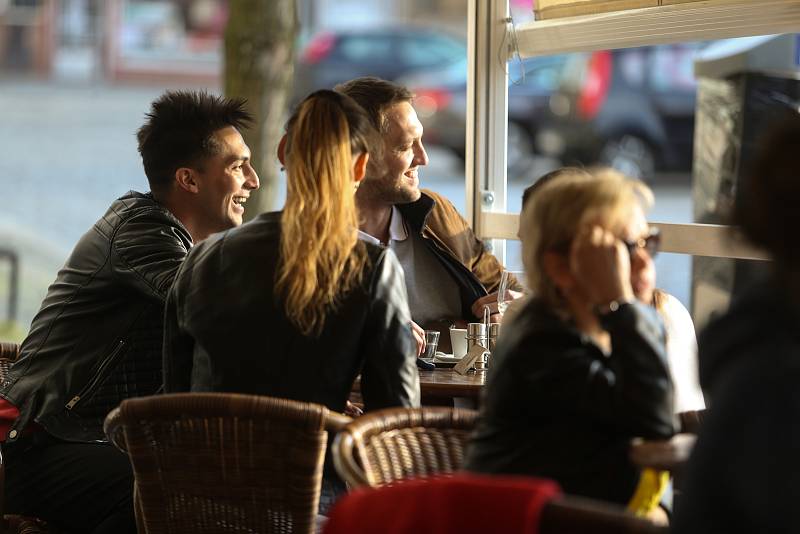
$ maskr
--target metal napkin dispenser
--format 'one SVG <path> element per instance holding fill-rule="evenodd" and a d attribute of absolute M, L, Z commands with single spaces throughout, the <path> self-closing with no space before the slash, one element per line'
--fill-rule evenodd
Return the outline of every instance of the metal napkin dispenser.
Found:
<path fill-rule="evenodd" d="M 467 354 L 458 363 L 454 368 L 457 373 L 464 375 L 471 370 L 486 370 L 488 359 L 490 354 L 488 348 L 488 335 L 489 329 L 486 323 L 469 323 L 467 327 Z"/>

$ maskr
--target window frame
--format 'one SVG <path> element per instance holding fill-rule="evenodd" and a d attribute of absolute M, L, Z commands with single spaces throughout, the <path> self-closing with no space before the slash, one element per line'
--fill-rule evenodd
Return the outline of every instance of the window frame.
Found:
<path fill-rule="evenodd" d="M 465 181 L 467 200 L 466 217 L 480 239 L 491 240 L 492 252 L 505 261 L 505 239 L 518 239 L 519 214 L 507 212 L 507 163 L 508 77 L 504 63 L 518 53 L 523 58 L 572 52 L 583 52 L 746 36 L 800 32 L 800 0 L 711 0 L 593 15 L 529 22 L 513 27 L 509 17 L 509 0 L 468 0 L 468 37 L 467 130 Z M 650 221 L 662 230 L 662 251 L 692 255 L 746 259 L 769 259 L 765 253 L 747 244 L 732 226 L 701 224 L 670 224 Z"/>

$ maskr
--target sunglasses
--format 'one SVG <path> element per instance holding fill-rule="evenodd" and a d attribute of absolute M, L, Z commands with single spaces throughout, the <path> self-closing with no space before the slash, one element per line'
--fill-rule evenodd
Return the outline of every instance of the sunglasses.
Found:
<path fill-rule="evenodd" d="M 637 249 L 644 249 L 652 259 L 655 257 L 659 251 L 660 247 L 660 233 L 659 228 L 651 227 L 647 236 L 633 241 L 622 240 L 622 241 L 628 250 L 630 256 L 632 257 Z"/>

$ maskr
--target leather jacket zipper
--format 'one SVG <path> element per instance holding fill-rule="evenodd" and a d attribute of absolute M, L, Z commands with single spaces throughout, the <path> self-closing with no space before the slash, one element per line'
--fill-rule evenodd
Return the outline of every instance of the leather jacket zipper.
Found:
<path fill-rule="evenodd" d="M 120 340 L 115 348 L 103 362 L 96 373 L 94 374 L 86 385 L 77 395 L 73 396 L 65 406 L 66 410 L 73 410 L 83 397 L 87 396 L 96 388 L 100 381 L 105 375 L 105 373 L 108 369 L 115 361 L 125 345 L 124 341 Z"/>

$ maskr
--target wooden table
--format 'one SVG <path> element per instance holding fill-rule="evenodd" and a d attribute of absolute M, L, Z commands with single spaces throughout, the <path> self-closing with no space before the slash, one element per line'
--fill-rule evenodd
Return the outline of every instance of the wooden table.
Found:
<path fill-rule="evenodd" d="M 477 407 L 480 394 L 486 380 L 486 372 L 475 372 L 464 375 L 460 375 L 451 368 L 438 368 L 430 371 L 419 370 L 421 396 L 423 405 L 446 405 L 453 406 L 453 399 L 458 398 L 468 399 L 472 402 L 473 407 Z M 361 402 L 360 393 L 360 375 L 353 384 L 353 391 L 355 395 L 351 395 L 351 401 Z"/>
<path fill-rule="evenodd" d="M 460 375 L 451 368 L 438 368 L 430 371 L 419 370 L 420 382 L 420 387 L 423 398 L 452 398 L 456 397 L 471 398 L 477 401 L 486 380 L 486 372 L 475 372 L 464 375 Z"/>
<path fill-rule="evenodd" d="M 693 434 L 677 434 L 668 440 L 652 440 L 634 439 L 631 445 L 630 454 L 631 462 L 640 467 L 648 467 L 660 470 L 666 470 L 674 473 L 682 468 L 688 460 L 697 437 Z"/>

